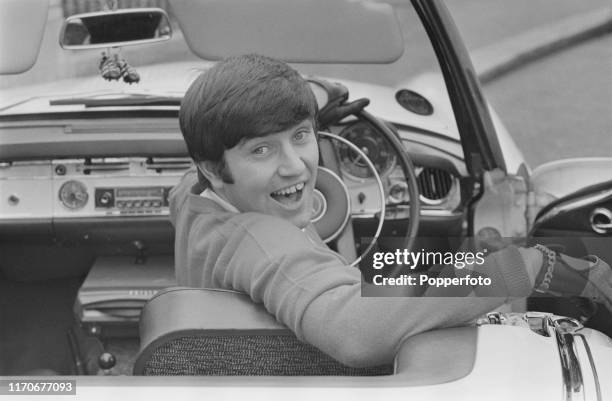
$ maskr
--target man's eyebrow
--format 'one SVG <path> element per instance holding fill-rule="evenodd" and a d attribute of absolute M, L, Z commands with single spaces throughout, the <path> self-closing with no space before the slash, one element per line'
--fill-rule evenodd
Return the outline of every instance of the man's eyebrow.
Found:
<path fill-rule="evenodd" d="M 306 128 L 314 129 L 314 125 L 310 120 L 306 120 L 297 126 L 297 129 Z"/>
<path fill-rule="evenodd" d="M 254 136 L 256 137 L 244 138 L 235 146 L 240 147 L 244 147 L 253 145 L 260 141 L 265 140 L 266 136 Z"/>

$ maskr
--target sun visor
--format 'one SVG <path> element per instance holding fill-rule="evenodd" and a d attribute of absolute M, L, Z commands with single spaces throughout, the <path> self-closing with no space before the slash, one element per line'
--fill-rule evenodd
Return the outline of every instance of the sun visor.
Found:
<path fill-rule="evenodd" d="M 39 52 L 48 15 L 49 0 L 0 0 L 0 74 L 18 74 L 29 70 L 35 63 Z"/>
<path fill-rule="evenodd" d="M 399 22 L 391 5 L 353 0 L 258 0 L 254 1 L 236 0 L 171 0 L 172 11 L 178 20 L 186 41 L 192 51 L 198 56 L 207 60 L 217 60 L 228 56 L 250 53 L 257 53 L 297 63 L 392 63 L 401 57 L 404 47 Z"/>

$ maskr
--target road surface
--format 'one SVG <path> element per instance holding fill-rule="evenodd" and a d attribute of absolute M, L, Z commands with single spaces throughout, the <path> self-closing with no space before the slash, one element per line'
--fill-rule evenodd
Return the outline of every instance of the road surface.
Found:
<path fill-rule="evenodd" d="M 532 167 L 548 161 L 569 157 L 592 156 L 612 156 L 612 34 L 608 34 L 526 65 L 519 69 L 492 82 L 484 87 L 486 96 L 497 111 Z"/>

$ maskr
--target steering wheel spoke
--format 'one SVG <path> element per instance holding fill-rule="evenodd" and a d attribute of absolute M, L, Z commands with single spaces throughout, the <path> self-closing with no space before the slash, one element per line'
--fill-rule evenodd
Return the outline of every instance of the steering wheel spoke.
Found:
<path fill-rule="evenodd" d="M 320 167 L 317 183 L 318 196 L 324 198 L 318 203 L 325 203 L 327 216 L 319 215 L 314 216 L 313 223 L 318 232 L 326 242 L 332 241 L 345 231 L 347 225 L 350 221 L 351 209 L 351 202 L 349 192 L 346 185 L 339 175 L 324 167 Z M 398 138 L 386 125 L 367 113 L 361 112 L 359 116 L 374 125 L 381 134 L 385 136 L 394 147 L 398 155 L 398 159 L 406 177 L 410 199 L 418 201 L 411 202 L 410 213 L 404 244 L 406 249 L 410 250 L 414 243 L 414 238 L 418 230 L 419 216 L 418 190 L 414 168 Z M 320 137 L 332 141 L 336 141 L 350 148 L 357 156 L 372 172 L 372 178 L 376 183 L 379 200 L 379 209 L 373 214 L 378 218 L 378 222 L 375 233 L 363 252 L 351 262 L 351 266 L 357 266 L 361 261 L 374 247 L 381 233 L 385 221 L 386 205 L 386 194 L 382 180 L 374 164 L 365 152 L 352 142 L 340 136 L 325 132 L 319 132 Z"/>
<path fill-rule="evenodd" d="M 335 203 L 343 203 L 346 208 L 346 212 L 345 216 L 341 216 L 341 224 L 333 222 L 338 221 L 338 217 L 335 213 L 343 214 L 341 210 L 331 213 L 327 220 L 315 217 L 315 227 L 319 233 L 326 242 L 333 240 L 344 230 L 348 222 L 351 209 L 350 197 L 346 186 L 342 180 L 335 174 L 327 169 L 320 167 L 316 188 L 323 197 L 328 205 Z M 371 170 L 376 181 L 379 194 L 380 202 L 379 211 L 376 213 L 379 217 L 376 231 L 370 243 L 366 248 L 351 264 L 351 266 L 357 266 L 362 259 L 372 248 L 375 244 L 381 232 L 384 221 L 386 202 L 385 192 L 381 178 L 372 162 L 361 149 L 348 140 L 337 135 L 325 132 L 320 132 L 319 136 L 340 142 L 349 147 L 358 154 Z M 334 228 L 334 236 L 327 237 L 329 230 L 330 219 Z M 338 188 L 340 186 L 345 197 L 340 196 Z M 335 183 L 331 183 L 330 177 L 334 176 Z"/>

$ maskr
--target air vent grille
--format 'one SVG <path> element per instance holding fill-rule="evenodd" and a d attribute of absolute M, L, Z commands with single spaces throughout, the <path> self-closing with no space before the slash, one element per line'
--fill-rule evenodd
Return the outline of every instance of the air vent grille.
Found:
<path fill-rule="evenodd" d="M 441 201 L 447 197 L 453 185 L 453 178 L 447 171 L 435 168 L 425 168 L 419 173 L 417 181 L 421 197 L 431 201 Z"/>
<path fill-rule="evenodd" d="M 193 166 L 192 162 L 190 158 L 186 157 L 167 158 L 161 157 L 148 158 L 146 164 L 146 168 L 149 170 L 154 170 L 160 173 L 166 170 L 187 170 Z"/>
<path fill-rule="evenodd" d="M 83 165 L 83 174 L 90 174 L 116 172 L 128 170 L 130 169 L 130 164 L 128 159 L 114 158 L 87 158 Z"/>

